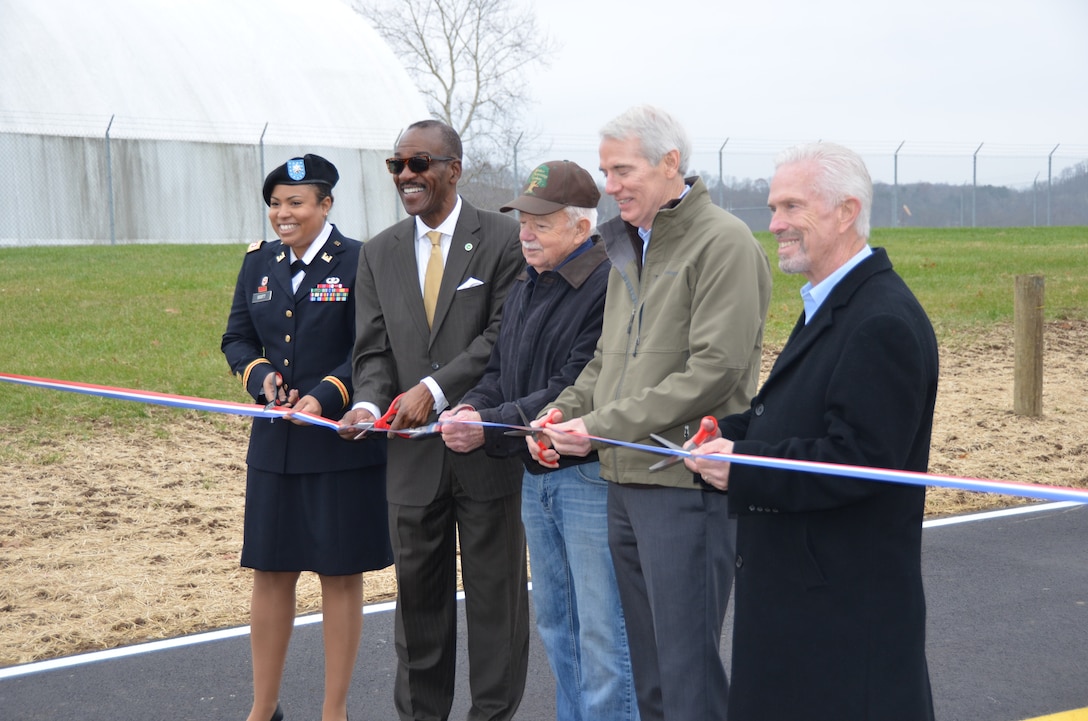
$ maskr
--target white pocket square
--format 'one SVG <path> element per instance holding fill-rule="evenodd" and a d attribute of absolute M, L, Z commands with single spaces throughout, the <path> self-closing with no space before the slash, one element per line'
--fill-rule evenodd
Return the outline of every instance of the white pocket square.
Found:
<path fill-rule="evenodd" d="M 455 289 L 458 291 L 464 290 L 472 288 L 483 285 L 483 281 L 480 280 L 474 277 L 470 277 L 459 286 Z"/>

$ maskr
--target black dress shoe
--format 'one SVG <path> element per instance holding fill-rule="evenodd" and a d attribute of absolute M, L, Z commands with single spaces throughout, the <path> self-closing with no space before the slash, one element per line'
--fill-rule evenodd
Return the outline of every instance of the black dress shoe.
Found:
<path fill-rule="evenodd" d="M 277 706 L 270 720 L 271 721 L 283 721 L 284 715 L 278 703 Z"/>

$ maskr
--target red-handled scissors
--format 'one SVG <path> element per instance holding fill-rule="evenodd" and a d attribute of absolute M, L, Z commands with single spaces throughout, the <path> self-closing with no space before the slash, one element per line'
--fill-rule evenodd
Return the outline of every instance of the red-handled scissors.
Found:
<path fill-rule="evenodd" d="M 272 400 L 265 405 L 265 410 L 272 410 L 287 404 L 287 395 L 288 387 L 283 382 L 282 376 L 279 372 L 275 372 L 275 387 Z M 281 386 L 284 393 L 284 399 L 280 400 L 280 394 Z"/>
<path fill-rule="evenodd" d="M 698 447 L 712 438 L 718 431 L 717 419 L 712 416 L 705 416 L 700 423 L 698 432 L 690 439 L 693 447 Z M 671 456 L 650 466 L 649 471 L 655 472 L 672 466 L 683 461 L 685 456 Z M 650 434 L 651 438 L 664 446 L 678 450 L 684 450 L 683 446 L 657 434 Z M 702 421 L 710 421 L 710 431 L 703 427 Z"/>
<path fill-rule="evenodd" d="M 386 412 L 379 418 L 373 421 L 369 421 L 353 424 L 350 428 L 360 431 L 360 434 L 369 432 L 374 430 L 387 431 L 391 430 L 390 423 L 397 414 L 399 407 L 399 403 L 404 393 L 400 393 L 394 398 Z"/>
<path fill-rule="evenodd" d="M 543 426 L 558 422 L 561 416 L 561 412 L 553 407 L 543 419 L 543 425 L 537 428 L 532 427 L 530 421 L 519 404 L 514 404 L 524 424 L 521 428 L 516 428 L 504 432 L 505 436 L 524 437 L 532 436 L 536 441 L 541 451 L 547 448 L 542 439 L 543 433 Z"/>
<path fill-rule="evenodd" d="M 543 427 L 549 424 L 559 422 L 561 416 L 561 412 L 553 407 L 543 419 L 543 425 L 538 428 L 531 427 L 531 423 L 527 416 L 519 405 L 515 403 L 515 406 L 523 422 L 524 427 L 506 431 L 504 435 L 510 436 L 533 437 L 540 451 L 544 451 L 548 448 L 543 439 Z M 539 463 L 544 466 L 550 468 L 558 468 L 558 463 L 553 464 L 540 460 Z"/>

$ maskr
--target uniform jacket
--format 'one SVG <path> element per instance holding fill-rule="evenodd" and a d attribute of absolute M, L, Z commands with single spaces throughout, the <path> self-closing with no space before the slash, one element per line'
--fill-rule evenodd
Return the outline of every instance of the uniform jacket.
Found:
<path fill-rule="evenodd" d="M 601 338 L 592 361 L 553 404 L 568 419 L 582 417 L 590 434 L 630 442 L 654 443 L 647 436 L 656 432 L 679 442 L 696 432 L 701 417 L 742 411 L 757 388 L 763 332 L 771 290 L 771 272 L 765 252 L 742 221 L 712 204 L 703 181 L 693 177 L 687 181 L 693 187 L 681 201 L 657 212 L 645 264 L 640 271 L 632 236 L 637 230 L 617 217 L 599 228 L 612 263 Z M 612 446 L 600 449 L 601 475 L 610 481 L 700 488 L 681 464 L 653 474 L 647 469 L 656 459 L 644 452 Z"/>
<path fill-rule="evenodd" d="M 730 718 L 913 721 L 934 718 L 925 655 L 925 606 L 919 562 L 925 488 L 733 464 L 730 471 L 729 510 L 738 516 L 737 564 Z M 926 472 L 938 376 L 938 351 L 931 324 L 914 296 L 895 272 L 884 250 L 879 248 L 840 281 L 806 327 L 802 317 L 748 411 L 722 420 L 722 435 L 736 440 L 735 453 Z"/>
<path fill-rule="evenodd" d="M 572 383 L 592 357 L 601 332 L 606 292 L 610 266 L 603 243 L 595 236 L 593 246 L 570 259 L 555 270 L 537 274 L 526 267 L 516 278 L 506 301 L 499 336 L 483 378 L 462 402 L 477 408 L 483 421 L 516 425 L 523 424 L 518 407 L 532 419 L 565 388 Z M 520 456 L 529 472 L 544 473 L 552 470 L 531 460 L 523 438 L 505 436 L 502 428 L 485 428 L 485 451 L 496 457 Z M 560 467 L 596 461 L 598 455 L 594 452 L 585 458 L 560 457 Z"/>
<path fill-rule="evenodd" d="M 438 383 L 452 406 L 477 383 L 484 371 L 499 331 L 502 305 L 514 277 L 523 264 L 518 223 L 510 217 L 477 209 L 464 200 L 445 265 L 432 327 L 428 328 L 419 284 L 415 250 L 415 220 L 412 216 L 386 229 L 364 244 L 358 260 L 360 285 L 356 306 L 356 340 L 353 358 L 355 402 L 371 402 L 384 410 L 396 396 L 430 376 Z M 521 465 L 517 459 L 492 459 L 481 450 L 467 454 L 448 453 L 440 437 L 424 439 L 390 439 L 387 472 L 387 499 L 394 504 L 421 506 L 430 503 L 436 497 L 445 455 L 472 499 L 482 501 L 520 492 Z"/>
<path fill-rule="evenodd" d="M 292 291 L 289 250 L 279 240 L 251 245 L 242 263 L 221 348 L 232 371 L 237 375 L 256 402 L 265 403 L 262 383 L 269 372 L 280 372 L 286 385 L 320 401 L 324 417 L 338 419 L 350 407 L 352 334 L 355 316 L 356 271 L 361 242 L 343 236 L 335 227 L 320 253 L 310 265 L 297 293 Z M 312 473 L 350 469 L 385 463 L 384 441 L 354 444 L 343 440 L 332 430 L 315 426 L 299 426 L 283 420 L 254 419 L 246 462 L 254 468 L 277 473 Z"/>

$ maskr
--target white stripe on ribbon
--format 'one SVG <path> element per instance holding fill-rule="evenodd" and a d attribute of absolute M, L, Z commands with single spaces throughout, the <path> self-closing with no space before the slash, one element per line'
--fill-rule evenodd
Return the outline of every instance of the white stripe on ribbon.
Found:
<path fill-rule="evenodd" d="M 919 472 L 873 468 L 861 466 L 737 454 L 711 454 L 703 457 L 726 462 L 785 470 L 832 475 L 875 481 L 925 486 L 934 486 L 1047 500 L 1088 503 L 1088 489 L 952 476 Z M 194 397 L 0 373 L 0 380 L 17 384 L 180 408 L 258 417 L 277 418 L 291 414 L 290 409 L 268 409 L 261 405 L 236 403 Z M 588 435 L 591 440 L 659 455 L 691 456 L 689 451 L 622 441 Z M 335 430 L 339 429 L 339 422 L 314 414 L 298 412 L 291 415 L 307 422 Z M 460 421 L 467 424 L 488 427 L 519 427 L 497 423 Z"/>
<path fill-rule="evenodd" d="M 279 418 L 291 414 L 291 410 L 278 408 L 268 409 L 263 405 L 228 402 L 195 397 L 129 389 L 0 373 L 0 380 L 22 385 L 66 391 L 107 398 L 140 402 L 151 404 L 229 414 L 270 418 Z M 335 430 L 339 428 L 339 422 L 303 411 L 292 414 L 310 423 Z"/>
<path fill-rule="evenodd" d="M 777 469 L 842 476 L 867 480 L 925 486 L 937 486 L 979 492 L 996 493 L 1021 497 L 1081 503 L 1088 503 L 1088 489 L 1082 489 L 1039 484 L 969 478 L 919 472 L 875 468 L 841 464 L 738 454 L 707 454 L 701 457 L 721 461 Z M 622 441 L 589 435 L 591 440 L 661 455 L 688 457 L 692 455 L 689 451 Z M 503 426 L 503 424 L 481 422 L 477 425 Z"/>

